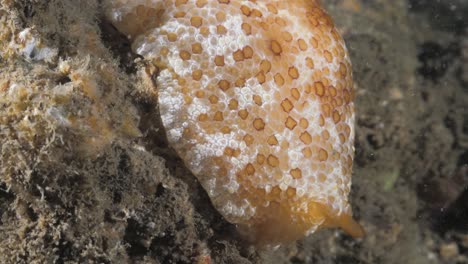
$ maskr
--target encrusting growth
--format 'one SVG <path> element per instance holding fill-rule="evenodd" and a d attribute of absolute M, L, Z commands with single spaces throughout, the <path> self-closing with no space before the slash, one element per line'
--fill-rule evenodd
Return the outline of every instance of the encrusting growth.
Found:
<path fill-rule="evenodd" d="M 330 18 L 315 0 L 272 1 L 220 0 L 216 1 L 198 0 L 133 1 L 109 0 L 107 4 L 107 15 L 120 31 L 128 35 L 133 41 L 133 50 L 158 67 L 160 71 L 157 79 L 159 108 L 169 141 L 207 191 L 214 205 L 228 221 L 238 224 L 254 241 L 270 244 L 298 239 L 323 227 L 340 227 L 353 236 L 362 236 L 362 228 L 353 220 L 348 198 L 350 190 L 354 147 L 354 122 L 353 85 L 350 61 L 343 41 Z"/>

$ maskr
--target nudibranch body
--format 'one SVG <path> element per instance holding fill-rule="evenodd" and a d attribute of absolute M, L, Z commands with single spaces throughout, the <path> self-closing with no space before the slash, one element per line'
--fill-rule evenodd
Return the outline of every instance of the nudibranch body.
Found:
<path fill-rule="evenodd" d="M 133 50 L 158 66 L 160 71 L 157 78 L 158 100 L 162 120 L 170 143 L 205 188 L 218 211 L 229 221 L 238 224 L 253 240 L 269 244 L 297 239 L 323 227 L 340 227 L 355 237 L 363 234 L 362 228 L 353 220 L 348 198 L 350 190 L 354 147 L 354 115 L 352 70 L 346 48 L 331 19 L 315 0 L 295 0 L 289 1 L 249 0 L 109 0 L 107 14 L 117 28 L 131 38 Z"/>

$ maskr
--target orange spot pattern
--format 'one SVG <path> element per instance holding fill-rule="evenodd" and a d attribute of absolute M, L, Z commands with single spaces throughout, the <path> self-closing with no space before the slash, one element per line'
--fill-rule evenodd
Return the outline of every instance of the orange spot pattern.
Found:
<path fill-rule="evenodd" d="M 315 0 L 270 1 L 224 0 L 213 1 L 201 0 L 166 0 L 151 4 L 147 1 L 110 0 L 109 17 L 121 17 L 113 23 L 133 40 L 133 47 L 136 52 L 159 67 L 157 82 L 161 116 L 169 141 L 208 192 L 216 208 L 231 222 L 240 224 L 256 241 L 271 243 L 297 239 L 322 227 L 339 226 L 355 236 L 363 232 L 352 218 L 348 198 L 351 181 L 354 133 L 354 95 L 350 61 L 343 41 L 330 18 Z"/>

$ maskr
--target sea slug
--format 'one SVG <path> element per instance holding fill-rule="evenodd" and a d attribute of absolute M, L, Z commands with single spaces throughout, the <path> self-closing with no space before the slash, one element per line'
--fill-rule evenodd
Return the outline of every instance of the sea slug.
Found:
<path fill-rule="evenodd" d="M 106 13 L 114 25 L 132 40 L 132 49 L 159 68 L 157 82 L 159 109 L 169 142 L 204 187 L 218 211 L 230 222 L 237 224 L 248 237 L 257 242 L 271 244 L 295 240 L 324 227 L 340 227 L 353 236 L 362 236 L 362 228 L 353 220 L 348 198 L 350 190 L 354 148 L 354 115 L 352 69 L 345 45 L 331 19 L 315 0 L 292 0 L 288 1 L 262 0 L 107 0 Z"/>

